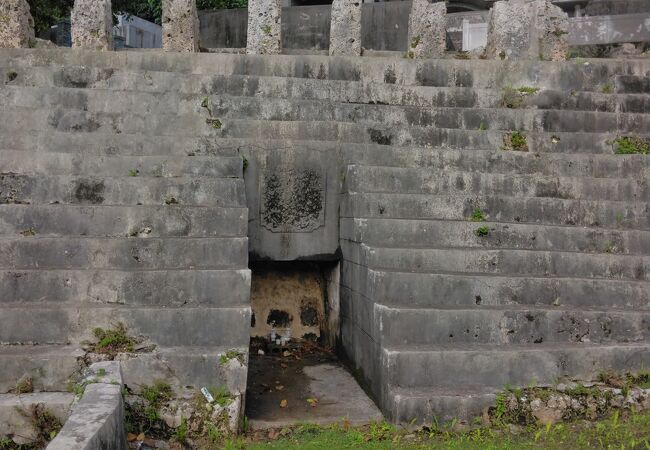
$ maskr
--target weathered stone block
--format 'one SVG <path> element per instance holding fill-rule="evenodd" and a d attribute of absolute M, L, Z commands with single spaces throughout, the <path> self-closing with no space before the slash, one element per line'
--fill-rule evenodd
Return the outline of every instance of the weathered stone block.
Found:
<path fill-rule="evenodd" d="M 163 51 L 188 52 L 199 52 L 199 23 L 195 0 L 163 0 L 162 5 L 162 27 Z"/>
<path fill-rule="evenodd" d="M 30 7 L 26 0 L 3 0 L 0 3 L 0 48 L 23 48 L 32 46 L 35 40 L 33 19 L 30 12 Z"/>
<path fill-rule="evenodd" d="M 430 3 L 429 0 L 413 0 L 411 11 L 409 18 L 408 39 L 409 44 L 408 55 L 411 58 L 435 58 L 443 56 L 446 50 L 446 6 L 445 2 Z"/>
<path fill-rule="evenodd" d="M 247 50 L 247 54 L 279 54 L 281 50 L 281 5 L 279 0 L 249 0 L 248 7 Z"/>
<path fill-rule="evenodd" d="M 332 56 L 361 56 L 361 9 L 362 5 L 361 0 L 357 1 L 349 0 L 334 0 L 332 4 L 331 13 L 330 39 L 329 54 Z"/>
<path fill-rule="evenodd" d="M 112 33 L 112 12 L 110 0 L 75 0 L 71 16 L 72 47 L 96 50 L 113 50 Z"/>
<path fill-rule="evenodd" d="M 495 3 L 490 13 L 488 24 L 488 39 L 486 49 L 487 58 L 495 58 L 519 60 L 524 59 L 565 60 L 568 47 L 567 37 L 568 31 L 568 17 L 560 8 L 545 0 L 509 0 Z"/>

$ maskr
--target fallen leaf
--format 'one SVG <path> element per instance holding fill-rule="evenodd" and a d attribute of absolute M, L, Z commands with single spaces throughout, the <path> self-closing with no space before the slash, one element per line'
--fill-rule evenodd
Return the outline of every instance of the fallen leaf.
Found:
<path fill-rule="evenodd" d="M 284 387 L 283 385 L 278 385 L 274 388 L 276 388 L 276 390 L 281 391 L 285 388 Z"/>
<path fill-rule="evenodd" d="M 281 408 L 286 408 L 288 405 L 288 403 L 286 399 L 282 399 L 284 400 L 281 400 L 280 405 Z"/>
<path fill-rule="evenodd" d="M 307 401 L 307 403 L 309 403 L 311 407 L 316 407 L 316 406 L 318 403 L 318 399 L 316 398 L 308 398 Z"/>
<path fill-rule="evenodd" d="M 286 368 L 288 367 L 287 364 L 282 363 L 280 364 L 281 368 Z"/>
<path fill-rule="evenodd" d="M 136 440 L 140 441 L 144 441 L 145 438 L 145 434 L 144 433 L 140 433 L 136 438 Z"/>
<path fill-rule="evenodd" d="M 348 430 L 351 426 L 351 422 L 349 420 L 345 419 L 344 419 L 342 423 L 343 428 L 346 430 Z"/>
<path fill-rule="evenodd" d="M 279 432 L 277 430 L 273 430 L 273 429 L 269 431 L 268 435 L 269 439 L 275 439 L 279 436 Z"/>
<path fill-rule="evenodd" d="M 137 437 L 136 435 L 132 433 L 128 433 L 127 436 L 127 440 L 130 442 L 136 441 Z"/>

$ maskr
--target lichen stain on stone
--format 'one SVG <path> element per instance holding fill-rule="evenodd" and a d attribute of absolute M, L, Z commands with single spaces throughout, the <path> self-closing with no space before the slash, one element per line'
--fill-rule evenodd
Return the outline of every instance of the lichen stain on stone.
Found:
<path fill-rule="evenodd" d="M 310 231 L 322 225 L 323 207 L 323 177 L 318 171 L 311 169 L 300 171 L 290 169 L 283 171 L 277 171 L 269 174 L 264 179 L 261 219 L 264 226 L 271 230 L 292 231 Z"/>
<path fill-rule="evenodd" d="M 75 189 L 74 194 L 75 198 L 81 203 L 101 204 L 104 200 L 103 194 L 105 187 L 103 181 L 80 180 Z"/>

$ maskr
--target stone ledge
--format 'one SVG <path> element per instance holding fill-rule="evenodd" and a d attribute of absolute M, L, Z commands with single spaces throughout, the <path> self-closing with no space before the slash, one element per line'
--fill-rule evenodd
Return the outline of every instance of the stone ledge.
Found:
<path fill-rule="evenodd" d="M 57 436 L 48 446 L 47 450 L 94 449 L 126 450 L 127 446 L 124 424 L 124 406 L 121 392 L 122 386 L 122 378 L 119 362 L 109 361 L 96 363 L 90 366 L 90 374 L 84 381 L 87 385 L 82 398 L 73 408 L 72 413 Z"/>

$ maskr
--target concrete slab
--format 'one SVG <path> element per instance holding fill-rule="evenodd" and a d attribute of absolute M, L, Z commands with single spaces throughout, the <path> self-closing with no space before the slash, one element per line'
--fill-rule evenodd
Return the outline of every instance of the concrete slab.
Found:
<path fill-rule="evenodd" d="M 366 394 L 353 377 L 333 355 L 318 350 L 312 353 L 301 353 L 300 359 L 296 359 L 297 353 L 287 357 L 280 356 L 251 354 L 249 373 L 249 388 L 247 394 L 246 414 L 249 419 L 250 429 L 262 429 L 275 428 L 304 423 L 328 425 L 346 420 L 355 426 L 383 420 L 383 416 L 375 404 Z M 280 406 L 283 400 L 288 401 L 285 407 Z M 317 402 L 312 406 L 308 400 Z"/>

